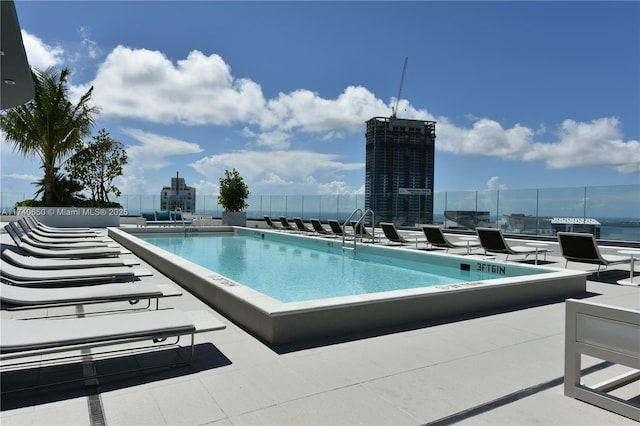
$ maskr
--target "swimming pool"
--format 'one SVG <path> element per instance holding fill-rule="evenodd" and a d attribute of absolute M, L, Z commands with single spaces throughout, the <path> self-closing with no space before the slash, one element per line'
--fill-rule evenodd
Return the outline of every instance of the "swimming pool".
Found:
<path fill-rule="evenodd" d="M 481 279 L 408 288 L 408 287 L 345 295 L 332 296 L 324 294 L 318 298 L 284 302 L 209 268 L 195 263 L 179 255 L 186 241 L 199 239 L 185 236 L 185 232 L 174 228 L 164 228 L 159 230 L 172 240 L 173 248 L 167 251 L 139 238 L 160 231 L 152 228 L 107 228 L 110 236 L 161 272 L 223 314 L 267 343 L 275 346 L 290 343 L 374 330 L 400 325 L 456 318 L 531 304 L 562 300 L 584 294 L 586 290 L 586 277 L 588 273 L 570 270 L 485 260 L 480 257 L 449 255 L 442 252 L 429 252 L 366 244 L 358 245 L 356 257 L 381 260 L 387 263 L 417 263 L 430 264 L 457 270 L 463 275 L 475 271 L 483 274 Z M 204 227 L 190 231 L 225 238 L 230 233 L 262 243 L 266 242 L 274 249 L 284 243 L 289 251 L 287 268 L 306 263 L 301 246 L 328 253 L 342 252 L 341 241 L 298 234 L 293 234 L 267 230 L 232 227 Z M 253 263 L 256 255 L 247 256 L 236 249 L 236 256 L 243 260 L 239 263 L 245 271 L 267 275 L 264 267 Z M 199 250 L 214 258 L 219 255 L 203 245 Z M 346 258 L 353 256 L 350 250 L 345 250 Z M 334 265 L 333 269 L 342 269 L 341 265 Z M 267 264 L 273 258 L 267 255 Z M 295 281 L 303 274 L 298 272 Z M 213 241 L 206 238 L 201 241 Z"/>
<path fill-rule="evenodd" d="M 390 255 L 398 252 L 391 252 L 384 256 L 359 250 L 343 250 L 341 241 L 322 240 L 320 245 L 317 239 L 282 240 L 275 237 L 267 238 L 265 234 L 239 235 L 234 233 L 175 235 L 159 234 L 139 235 L 141 239 L 169 252 L 175 254 L 284 303 L 424 287 L 459 284 L 476 281 L 543 273 L 541 270 L 517 265 L 504 265 L 494 268 L 483 265 L 472 268 L 469 262 L 452 265 L 437 264 L 425 261 L 424 257 L 417 258 L 403 251 L 402 257 Z"/>

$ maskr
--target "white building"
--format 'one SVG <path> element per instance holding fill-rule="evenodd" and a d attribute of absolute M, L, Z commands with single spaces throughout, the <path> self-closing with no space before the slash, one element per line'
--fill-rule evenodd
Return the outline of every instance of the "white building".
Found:
<path fill-rule="evenodd" d="M 196 188 L 187 186 L 185 182 L 184 178 L 180 178 L 178 173 L 176 173 L 176 177 L 171 178 L 171 187 L 162 187 L 160 201 L 160 210 L 167 211 L 172 211 L 179 207 L 183 212 L 194 213 L 196 208 Z"/>
<path fill-rule="evenodd" d="M 553 217 L 551 223 L 554 232 L 580 232 L 593 234 L 596 238 L 600 238 L 601 225 L 599 221 L 591 218 L 571 218 Z"/>

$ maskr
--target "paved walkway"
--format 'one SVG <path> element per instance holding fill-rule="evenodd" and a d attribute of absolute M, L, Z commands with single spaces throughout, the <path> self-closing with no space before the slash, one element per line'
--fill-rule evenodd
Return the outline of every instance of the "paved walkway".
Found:
<path fill-rule="evenodd" d="M 129 353 L 115 359 L 2 374 L 2 391 L 37 377 L 41 382 L 86 376 L 93 366 L 101 375 L 99 382 L 89 381 L 3 396 L 0 417 L 1 425 L 155 425 L 328 424 L 351 425 L 403 424 L 536 425 L 624 425 L 636 422 L 563 395 L 564 303 L 558 302 L 431 324 L 420 324 L 299 347 L 269 348 L 192 296 L 187 294 L 161 303 L 185 310 L 207 309 L 227 324 L 227 329 L 198 336 L 195 357 L 191 365 L 109 378 L 104 373 L 124 367 L 135 368 L 184 356 L 187 352 L 174 350 L 136 355 Z M 612 267 L 598 277 L 590 276 L 587 299 L 609 304 L 637 308 L 640 304 L 640 288 L 615 284 L 629 275 L 628 265 Z M 595 382 L 613 375 L 618 367 L 608 367 L 600 360 L 588 359 L 582 366 L 590 372 L 584 379 Z M 168 282 L 167 278 L 142 261 L 142 266 L 155 274 L 142 280 L 150 282 Z M 625 392 L 640 399 L 640 383 Z M 565 263 L 553 253 L 548 259 L 561 268 Z M 3 317 L 24 316 L 25 312 L 3 312 Z M 1 234 L 2 244 L 10 244 L 7 234 Z M 96 304 L 82 309 L 96 309 Z"/>

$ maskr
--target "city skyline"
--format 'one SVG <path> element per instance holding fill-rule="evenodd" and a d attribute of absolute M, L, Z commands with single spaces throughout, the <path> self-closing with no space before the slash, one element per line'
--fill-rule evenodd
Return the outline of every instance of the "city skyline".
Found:
<path fill-rule="evenodd" d="M 640 4 L 636 2 L 276 2 L 15 2 L 29 62 L 36 68 L 69 67 L 71 95 L 76 97 L 94 85 L 94 102 L 102 109 L 93 132 L 103 127 L 125 145 L 130 161 L 117 185 L 126 194 L 154 194 L 178 171 L 201 194 L 215 194 L 224 169 L 238 169 L 254 194 L 347 194 L 364 192 L 365 150 L 365 122 L 376 116 L 388 116 L 396 102 L 404 58 L 409 58 L 397 112 L 400 118 L 436 121 L 435 191 L 450 191 L 638 184 L 640 169 Z M 15 154 L 6 142 L 2 142 L 2 191 L 32 194 L 41 175 L 38 162 Z"/>

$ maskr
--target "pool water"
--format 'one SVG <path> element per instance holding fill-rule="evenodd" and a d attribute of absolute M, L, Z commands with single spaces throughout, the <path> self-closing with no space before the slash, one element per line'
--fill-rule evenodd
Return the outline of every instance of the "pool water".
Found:
<path fill-rule="evenodd" d="M 464 270 L 427 263 L 349 251 L 343 251 L 341 247 L 313 247 L 302 244 L 230 234 L 172 235 L 138 235 L 143 240 L 220 274 L 230 279 L 285 303 L 423 287 L 455 284 L 504 277 L 491 271 Z"/>

